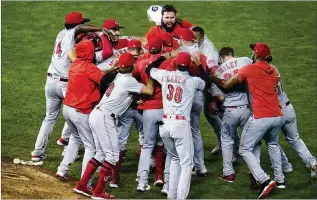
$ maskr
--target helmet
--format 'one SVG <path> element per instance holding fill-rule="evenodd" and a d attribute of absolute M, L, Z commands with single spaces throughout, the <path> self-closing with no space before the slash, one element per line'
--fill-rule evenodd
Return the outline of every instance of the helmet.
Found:
<path fill-rule="evenodd" d="M 152 7 L 151 5 L 147 11 L 147 13 L 149 21 L 153 22 L 157 25 L 161 25 L 161 20 L 162 16 L 161 11 L 162 11 L 162 7 L 157 5 L 152 5 Z"/>

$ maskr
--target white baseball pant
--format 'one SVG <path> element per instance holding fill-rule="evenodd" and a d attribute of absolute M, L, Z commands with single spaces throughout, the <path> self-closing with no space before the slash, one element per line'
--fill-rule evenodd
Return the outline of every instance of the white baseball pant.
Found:
<path fill-rule="evenodd" d="M 166 148 L 171 155 L 170 174 L 169 185 L 168 198 L 177 199 L 185 199 L 188 195 L 190 187 L 191 177 L 191 172 L 193 165 L 193 144 L 191 132 L 190 125 L 189 121 L 184 120 L 162 119 L 164 124 L 160 126 L 160 135 L 163 141 Z"/>

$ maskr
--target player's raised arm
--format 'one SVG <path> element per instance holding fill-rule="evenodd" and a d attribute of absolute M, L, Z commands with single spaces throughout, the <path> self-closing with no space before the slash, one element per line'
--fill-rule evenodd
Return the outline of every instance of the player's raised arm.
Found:
<path fill-rule="evenodd" d="M 211 87 L 211 83 L 209 78 L 201 63 L 199 59 L 199 54 L 192 54 L 191 57 L 193 63 L 198 67 L 200 75 L 200 77 L 205 83 L 205 89 L 207 89 Z"/>
<path fill-rule="evenodd" d="M 85 24 L 81 24 L 75 27 L 75 32 L 76 34 L 80 33 L 95 32 L 102 31 L 103 29 L 102 27 L 98 27 L 94 25 Z"/>

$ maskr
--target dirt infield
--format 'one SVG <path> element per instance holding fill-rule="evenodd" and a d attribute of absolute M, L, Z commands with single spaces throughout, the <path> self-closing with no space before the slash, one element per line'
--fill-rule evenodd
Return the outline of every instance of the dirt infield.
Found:
<path fill-rule="evenodd" d="M 20 165 L 13 164 L 12 160 L 1 158 L 1 198 L 6 199 L 40 199 L 44 198 L 47 199 L 51 198 L 58 199 L 75 199 L 84 198 L 84 197 L 73 193 L 72 189 L 76 183 L 74 181 L 62 182 L 55 178 L 54 174 L 40 167 L 36 166 L 30 166 Z"/>

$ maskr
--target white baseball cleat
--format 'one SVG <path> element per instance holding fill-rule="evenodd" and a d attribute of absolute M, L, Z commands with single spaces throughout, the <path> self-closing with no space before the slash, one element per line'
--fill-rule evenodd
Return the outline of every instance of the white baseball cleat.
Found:
<path fill-rule="evenodd" d="M 58 167 L 58 170 L 56 174 L 56 177 L 62 181 L 64 181 L 68 180 L 68 173 L 66 172 L 62 172 L 60 169 L 59 171 L 60 167 Z"/>
<path fill-rule="evenodd" d="M 168 195 L 168 184 L 166 183 L 165 182 L 161 191 L 162 194 Z"/>
<path fill-rule="evenodd" d="M 119 188 L 119 184 L 109 183 L 109 187 L 114 188 Z"/>
<path fill-rule="evenodd" d="M 141 184 L 139 183 L 137 187 L 137 191 L 142 192 L 144 192 L 150 190 L 150 186 L 146 183 L 147 184 Z"/>

